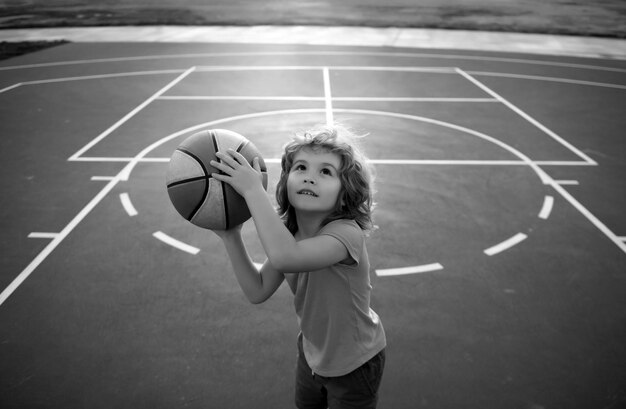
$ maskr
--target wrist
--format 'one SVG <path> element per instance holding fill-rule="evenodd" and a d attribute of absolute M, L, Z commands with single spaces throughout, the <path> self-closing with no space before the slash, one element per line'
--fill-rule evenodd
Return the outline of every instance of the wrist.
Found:
<path fill-rule="evenodd" d="M 253 203 L 263 197 L 266 197 L 266 191 L 264 190 L 263 186 L 259 184 L 258 186 L 254 186 L 254 187 L 248 190 L 242 195 L 248 204 Z"/>

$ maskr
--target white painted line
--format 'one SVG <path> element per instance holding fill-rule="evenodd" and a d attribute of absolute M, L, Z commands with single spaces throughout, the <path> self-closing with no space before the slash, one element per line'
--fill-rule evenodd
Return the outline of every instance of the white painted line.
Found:
<path fill-rule="evenodd" d="M 501 77 L 519 79 L 524 79 L 533 80 L 554 82 L 574 84 L 578 85 L 582 85 L 620 89 L 626 89 L 626 85 L 615 84 L 576 80 L 562 78 L 527 75 L 514 74 L 491 72 L 470 71 L 466 71 L 468 74 L 480 76 Z"/>
<path fill-rule="evenodd" d="M 110 176 L 92 176 L 91 179 L 93 181 L 110 181 L 114 179 L 116 177 Z"/>
<path fill-rule="evenodd" d="M 120 199 L 123 206 L 128 215 L 132 217 L 137 215 L 138 213 L 137 211 L 130 200 L 128 193 L 121 193 L 120 195 Z"/>
<path fill-rule="evenodd" d="M 324 97 L 291 96 L 290 96 L 160 96 L 159 100 L 183 101 L 194 100 L 250 100 L 273 101 L 325 101 Z"/>
<path fill-rule="evenodd" d="M 87 80 L 111 78 L 122 77 L 137 76 L 152 75 L 175 74 L 183 72 L 180 68 L 176 70 L 166 70 L 144 71 L 127 72 L 121 73 L 106 74 L 82 76 L 70 77 L 64 77 L 51 79 L 27 81 L 22 84 L 24 85 L 33 85 L 53 83 L 61 82 L 65 82 Z"/>
<path fill-rule="evenodd" d="M 194 71 L 195 67 L 193 67 L 187 70 L 142 103 L 94 139 L 70 157 L 68 160 L 72 161 L 79 157 L 98 143 L 143 109 L 153 101 Z"/>
<path fill-rule="evenodd" d="M 560 185 L 572 185 L 576 186 L 580 184 L 579 183 L 577 180 L 555 180 L 556 183 Z"/>
<path fill-rule="evenodd" d="M 0 305 L 2 305 L 6 300 L 32 273 L 47 257 L 71 232 L 115 186 L 119 181 L 119 177 L 110 182 L 83 208 L 62 230 L 30 263 L 0 294 Z"/>
<path fill-rule="evenodd" d="M 410 66 L 341 66 L 327 66 L 325 67 L 332 70 L 355 71 L 383 71 L 406 72 L 446 73 L 449 74 L 456 74 L 455 67 L 432 67 Z M 309 66 L 302 65 L 294 66 L 285 66 L 275 65 L 263 66 L 259 65 L 243 66 L 228 66 L 224 65 L 218 66 L 199 66 L 196 67 L 197 72 L 226 71 L 250 71 L 303 70 L 318 70 L 324 67 L 315 65 Z"/>
<path fill-rule="evenodd" d="M 485 250 L 483 252 L 489 256 L 492 256 L 508 249 L 518 244 L 527 238 L 527 234 L 519 233 L 512 237 L 496 245 Z"/>
<path fill-rule="evenodd" d="M 27 68 L 35 68 L 85 64 L 95 64 L 115 62 L 174 59 L 178 61 L 185 59 L 230 57 L 271 56 L 368 56 L 388 57 L 421 58 L 453 60 L 490 61 L 510 63 L 574 68 L 618 72 L 626 72 L 626 70 L 618 68 L 586 64 L 577 64 L 529 59 L 497 57 L 477 56 L 457 54 L 442 54 L 411 52 L 396 52 L 328 51 L 272 51 L 270 52 L 230 52 L 153 55 L 93 59 L 87 60 L 73 60 L 33 64 L 17 65 L 0 67 L 0 71 L 7 70 L 17 70 Z M 439 67 L 431 67 L 435 69 Z"/>
<path fill-rule="evenodd" d="M 28 238 L 34 238 L 51 239 L 55 239 L 59 234 L 60 233 L 42 232 L 31 232 L 28 236 Z"/>
<path fill-rule="evenodd" d="M 490 166 L 494 165 L 499 166 L 513 166 L 511 165 L 527 166 L 528 162 L 516 160 L 438 160 L 416 159 L 370 159 L 369 162 L 373 164 L 386 165 L 485 165 Z"/>
<path fill-rule="evenodd" d="M 552 183 L 552 187 L 564 198 L 582 214 L 603 233 L 621 249 L 626 254 L 626 243 L 615 234 L 603 223 L 588 210 L 561 186 L 557 183 Z"/>
<path fill-rule="evenodd" d="M 471 165 L 500 166 L 526 166 L 530 165 L 547 166 L 596 166 L 598 165 L 579 161 L 533 161 L 511 160 L 458 160 L 436 159 L 370 159 L 369 162 L 376 164 L 401 165 Z M 145 157 L 141 158 L 123 157 L 80 157 L 73 160 L 79 162 L 129 162 L 134 161 L 142 163 L 147 162 L 161 163 L 166 163 L 170 161 L 170 157 Z M 280 158 L 265 158 L 265 163 L 280 163 Z M 100 177 L 92 177 L 92 180 L 95 180 Z M 104 181 L 106 177 L 101 177 Z"/>
<path fill-rule="evenodd" d="M 363 102 L 500 102 L 496 99 L 492 98 L 465 98 L 443 97 L 334 97 L 334 101 Z"/>
<path fill-rule="evenodd" d="M 501 102 L 493 98 L 474 98 L 432 97 L 334 97 L 332 100 L 346 102 Z M 180 101 L 225 100 L 251 100 L 274 101 L 325 101 L 325 97 L 293 96 L 227 96 L 221 95 L 219 96 L 161 96 L 157 100 Z"/>
<path fill-rule="evenodd" d="M 547 219 L 549 216 L 552 210 L 554 202 L 554 198 L 548 195 L 544 197 L 544 200 L 542 208 L 538 216 L 539 218 L 543 219 Z"/>
<path fill-rule="evenodd" d="M 87 157 L 81 156 L 71 160 L 73 161 L 80 162 L 130 162 L 136 160 L 139 162 L 169 162 L 171 158 L 153 158 L 151 157 L 138 159 L 131 157 Z"/>
<path fill-rule="evenodd" d="M 333 110 L 340 113 L 359 114 L 390 117 L 401 118 L 429 123 L 453 129 L 470 134 L 499 146 L 519 159 L 520 164 L 523 163 L 532 168 L 533 170 L 544 184 L 552 184 L 554 180 L 534 162 L 525 155 L 513 147 L 495 138 L 468 128 L 435 119 L 413 115 L 383 111 L 356 109 L 343 109 L 339 108 Z M 219 124 L 228 123 L 237 120 L 265 117 L 275 115 L 283 115 L 307 113 L 325 113 L 325 109 L 314 108 L 312 109 L 290 109 L 247 114 L 230 117 L 221 118 L 217 120 L 198 124 L 171 134 L 153 143 L 145 148 L 134 157 L 125 167 L 120 174 L 120 179 L 124 181 L 128 180 L 132 171 L 137 164 L 143 161 L 143 158 L 151 152 L 157 147 L 169 141 L 178 137 L 203 128 L 213 127 Z M 458 164 L 468 164 L 468 162 Z"/>
<path fill-rule="evenodd" d="M 391 276 L 413 274 L 423 273 L 437 271 L 442 270 L 444 267 L 439 263 L 434 263 L 425 265 L 400 268 L 384 269 L 376 269 L 376 276 Z"/>
<path fill-rule="evenodd" d="M 568 142 L 549 129 L 501 96 L 479 81 L 458 67 L 457 72 L 493 97 L 498 99 L 505 105 L 530 123 L 541 130 L 549 136 L 558 142 L 578 156 L 587 162 L 595 164 L 596 162 L 584 153 Z"/>
<path fill-rule="evenodd" d="M 195 255 L 201 250 L 189 245 L 171 237 L 160 231 L 156 231 L 158 232 L 153 233 L 153 236 L 158 239 L 167 244 L 185 252 Z"/>
<path fill-rule="evenodd" d="M 2 93 L 8 91 L 12 89 L 14 89 L 22 85 L 22 83 L 17 83 L 13 85 L 2 89 L 1 88 L 0 93 Z"/>
<path fill-rule="evenodd" d="M 626 236 L 618 236 L 617 238 L 623 242 L 626 242 Z"/>
<path fill-rule="evenodd" d="M 325 105 L 326 121 L 327 125 L 332 125 L 334 122 L 332 104 L 332 96 L 331 91 L 329 71 L 328 67 L 324 67 L 323 69 L 324 89 Z"/>

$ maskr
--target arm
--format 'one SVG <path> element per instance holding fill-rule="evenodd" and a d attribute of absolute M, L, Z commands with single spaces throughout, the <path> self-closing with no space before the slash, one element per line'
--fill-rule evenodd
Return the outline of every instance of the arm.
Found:
<path fill-rule="evenodd" d="M 322 235 L 300 241 L 296 241 L 294 237 L 284 225 L 275 211 L 262 185 L 258 161 L 254 161 L 254 168 L 250 166 L 246 159 L 239 153 L 229 150 L 228 154 L 218 152 L 217 156 L 223 161 L 219 163 L 212 160 L 211 165 L 222 171 L 226 174 L 213 173 L 212 177 L 230 184 L 240 194 L 244 197 L 252 215 L 261 243 L 272 265 L 281 273 L 294 273 L 317 270 L 339 262 L 346 259 L 349 255 L 344 245 L 334 237 Z"/>
<path fill-rule="evenodd" d="M 260 271 L 255 267 L 247 252 L 241 236 L 241 225 L 230 230 L 224 231 L 214 231 L 223 241 L 238 282 L 245 295 L 250 302 L 254 304 L 262 303 L 272 296 L 284 280 L 284 275 L 279 273 L 267 260 L 263 265 Z"/>

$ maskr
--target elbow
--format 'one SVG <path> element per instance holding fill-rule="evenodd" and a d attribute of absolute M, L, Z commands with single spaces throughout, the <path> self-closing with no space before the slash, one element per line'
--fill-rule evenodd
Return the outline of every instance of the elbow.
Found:
<path fill-rule="evenodd" d="M 257 295 L 247 295 L 247 298 L 250 303 L 251 304 L 256 305 L 264 303 L 269 297 L 268 297 L 264 295 L 261 294 Z"/>
<path fill-rule="evenodd" d="M 291 259 L 288 257 L 275 257 L 274 259 L 270 259 L 270 262 L 277 272 L 284 274 L 296 273 L 300 271 L 296 268 L 297 264 L 296 260 Z"/>

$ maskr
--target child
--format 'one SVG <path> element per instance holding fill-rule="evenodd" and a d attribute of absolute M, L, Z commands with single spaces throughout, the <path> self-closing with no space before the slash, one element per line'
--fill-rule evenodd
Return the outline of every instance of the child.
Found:
<path fill-rule="evenodd" d="M 275 211 L 262 186 L 260 168 L 256 157 L 251 167 L 242 155 L 231 150 L 217 154 L 220 161 L 210 163 L 222 172 L 211 176 L 231 185 L 246 200 L 262 245 L 268 258 L 258 272 L 253 264 L 241 239 L 241 225 L 226 231 L 216 231 L 224 243 L 240 286 L 251 303 L 260 303 L 269 298 L 285 279 L 295 296 L 294 303 L 301 331 L 298 337 L 298 360 L 296 378 L 296 404 L 298 408 L 375 408 L 384 366 L 386 340 L 384 330 L 378 316 L 370 307 L 369 260 L 365 245 L 365 235 L 372 227 L 372 177 L 365 159 L 354 144 L 354 135 L 343 127 L 319 127 L 296 137 L 286 145 L 281 163 L 282 170 L 276 193 L 280 217 Z"/>

